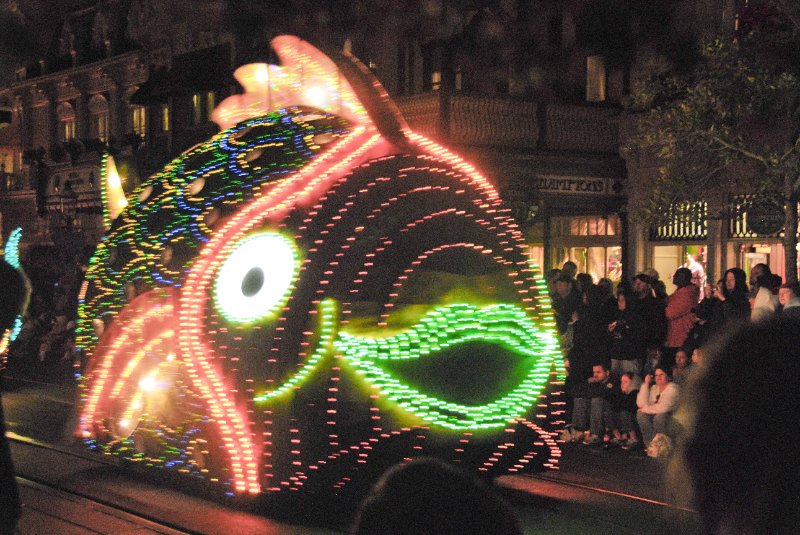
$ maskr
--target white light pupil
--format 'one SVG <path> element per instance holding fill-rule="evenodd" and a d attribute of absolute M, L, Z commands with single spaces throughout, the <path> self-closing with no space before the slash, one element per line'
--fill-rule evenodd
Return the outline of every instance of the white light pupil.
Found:
<path fill-rule="evenodd" d="M 277 233 L 268 232 L 250 236 L 236 246 L 219 271 L 215 287 L 216 301 L 221 313 L 230 320 L 240 322 L 251 322 L 262 318 L 272 313 L 283 301 L 292 285 L 296 270 L 296 258 L 293 242 Z M 260 286 L 250 287 L 242 284 L 254 268 L 263 271 L 263 281 Z"/>

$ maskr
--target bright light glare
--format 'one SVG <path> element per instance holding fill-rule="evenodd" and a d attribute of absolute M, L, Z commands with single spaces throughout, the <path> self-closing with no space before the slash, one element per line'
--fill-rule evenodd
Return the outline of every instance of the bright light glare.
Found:
<path fill-rule="evenodd" d="M 253 73 L 256 81 L 260 83 L 269 83 L 269 70 L 267 64 L 258 64 L 256 68 Z"/>
<path fill-rule="evenodd" d="M 311 86 L 306 90 L 306 94 L 307 100 L 311 103 L 316 107 L 323 108 L 326 104 L 327 96 L 325 91 L 322 87 L 318 86 Z"/>
<path fill-rule="evenodd" d="M 215 299 L 218 311 L 230 321 L 241 323 L 247 323 L 270 316 L 285 302 L 291 290 L 299 266 L 297 250 L 293 241 L 275 232 L 263 232 L 246 237 L 237 245 L 218 271 L 215 287 Z"/>
<path fill-rule="evenodd" d="M 158 384 L 156 380 L 152 375 L 148 375 L 139 381 L 139 388 L 143 391 L 147 392 L 151 392 L 157 388 Z"/>

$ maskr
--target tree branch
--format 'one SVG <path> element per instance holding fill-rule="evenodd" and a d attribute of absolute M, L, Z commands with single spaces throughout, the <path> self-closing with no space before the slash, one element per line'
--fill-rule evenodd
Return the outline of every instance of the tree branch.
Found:
<path fill-rule="evenodd" d="M 797 136 L 796 136 L 795 140 L 791 147 L 785 151 L 783 155 L 779 158 L 779 162 L 781 163 L 793 152 L 799 147 L 800 147 L 800 135 L 799 135 Z"/>
<path fill-rule="evenodd" d="M 713 134 L 711 134 L 712 139 L 714 140 L 725 148 L 760 163 L 766 167 L 770 167 L 770 166 L 765 157 L 742 147 L 738 147 Z"/>

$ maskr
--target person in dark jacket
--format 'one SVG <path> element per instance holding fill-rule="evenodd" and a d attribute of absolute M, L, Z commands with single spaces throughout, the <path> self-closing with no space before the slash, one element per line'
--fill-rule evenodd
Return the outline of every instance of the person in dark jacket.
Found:
<path fill-rule="evenodd" d="M 597 363 L 592 366 L 592 375 L 579 387 L 575 389 L 574 409 L 572 421 L 571 442 L 577 442 L 581 440 L 587 445 L 597 445 L 602 444 L 606 428 L 613 427 L 613 418 L 610 401 L 613 395 L 614 387 L 608 365 L 604 363 Z M 589 436 L 584 435 L 588 430 Z"/>
<path fill-rule="evenodd" d="M 14 470 L 7 439 L 1 398 L 0 401 L 0 533 L 13 533 L 16 528 L 20 513 L 20 505 L 18 489 L 16 483 Z M 7 338 L 17 316 L 24 309 L 29 295 L 28 286 L 23 275 L 11 266 L 7 262 L 0 260 L 0 338 L 3 338 L 2 345 L 7 344 Z"/>
<path fill-rule="evenodd" d="M 613 322 L 607 324 L 611 339 L 611 347 L 610 352 L 612 376 L 618 378 L 625 372 L 631 372 L 638 376 L 641 372 L 647 351 L 646 342 L 646 326 L 642 325 L 640 318 L 628 305 L 628 301 L 633 298 L 630 293 L 621 288 L 618 292 L 617 299 L 617 312 Z"/>
<path fill-rule="evenodd" d="M 572 318 L 573 313 L 581 306 L 581 295 L 575 288 L 573 279 L 566 275 L 562 274 L 555 280 L 555 293 L 552 299 L 552 305 L 555 317 L 558 334 L 563 337 L 567 331 Z"/>
<path fill-rule="evenodd" d="M 747 278 L 745 272 L 739 268 L 731 268 L 726 271 L 724 278 L 725 283 L 723 289 L 722 298 L 722 319 L 723 323 L 746 320 L 750 318 L 751 310 L 748 294 Z"/>
<path fill-rule="evenodd" d="M 721 321 L 722 313 L 721 309 L 722 301 L 716 296 L 721 293 L 724 286 L 724 280 L 720 278 L 716 285 L 709 283 L 704 286 L 703 293 L 704 297 L 695 309 L 695 314 L 697 318 L 696 324 L 689 333 L 685 344 L 688 348 L 692 349 L 700 347 L 705 344 L 711 334 L 716 330 L 717 326 Z"/>
<path fill-rule="evenodd" d="M 575 396 L 575 386 L 580 387 L 592 374 L 592 367 L 594 363 L 607 361 L 610 343 L 607 327 L 609 319 L 603 314 L 602 298 L 603 290 L 593 285 L 587 292 L 587 302 L 573 313 L 575 319 L 571 327 L 573 331 L 572 346 L 567 354 L 565 364 L 568 373 L 565 384 L 567 398 L 566 415 L 569 421 L 572 414 L 572 402 Z"/>
<path fill-rule="evenodd" d="M 620 377 L 618 385 L 615 389 L 611 399 L 611 404 L 614 417 L 614 426 L 611 444 L 620 446 L 626 449 L 633 449 L 640 445 L 636 429 L 636 415 L 638 408 L 636 401 L 640 383 L 638 376 L 630 372 L 625 372 Z"/>
<path fill-rule="evenodd" d="M 660 360 L 660 349 L 666 339 L 667 329 L 667 321 L 665 313 L 666 299 L 660 299 L 656 297 L 653 288 L 657 281 L 645 273 L 640 273 L 634 277 L 633 284 L 634 299 L 628 304 L 639 318 L 643 329 L 647 353 L 644 371 L 649 373 Z"/>
<path fill-rule="evenodd" d="M 569 372 L 573 379 L 581 383 L 593 374 L 591 368 L 594 363 L 604 361 L 609 358 L 610 341 L 607 326 L 611 318 L 607 316 L 602 300 L 602 289 L 592 285 L 588 291 L 585 305 L 576 311 L 576 320 L 573 324 L 573 346 L 568 355 L 568 364 Z"/>

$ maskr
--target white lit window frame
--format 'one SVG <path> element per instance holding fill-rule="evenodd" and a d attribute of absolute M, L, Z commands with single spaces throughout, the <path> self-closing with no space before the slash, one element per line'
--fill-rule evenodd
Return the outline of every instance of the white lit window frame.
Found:
<path fill-rule="evenodd" d="M 213 91 L 207 91 L 205 94 L 205 109 L 206 111 L 205 118 L 211 117 L 211 114 L 216 106 L 216 93 Z"/>
<path fill-rule="evenodd" d="M 607 72 L 603 56 L 599 55 L 590 55 L 586 57 L 586 101 L 599 103 L 606 101 Z"/>
<path fill-rule="evenodd" d="M 200 93 L 193 93 L 192 98 L 192 125 L 197 125 L 201 124 L 203 118 L 202 101 L 202 97 Z"/>
<path fill-rule="evenodd" d="M 170 107 L 168 103 L 163 103 L 160 108 L 161 118 L 161 124 L 162 132 L 169 132 L 171 129 L 171 118 Z"/>
<path fill-rule="evenodd" d="M 74 109 L 69 102 L 62 102 L 59 106 L 58 110 L 59 132 L 60 140 L 63 142 L 67 142 L 75 139 L 76 135 L 76 117 Z"/>
<path fill-rule="evenodd" d="M 147 110 L 145 106 L 137 105 L 131 106 L 132 116 L 133 132 L 139 136 L 143 141 L 147 136 Z"/>

